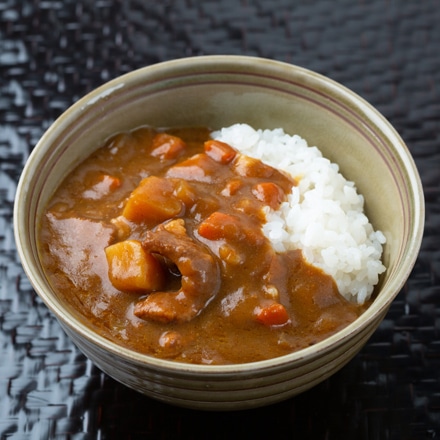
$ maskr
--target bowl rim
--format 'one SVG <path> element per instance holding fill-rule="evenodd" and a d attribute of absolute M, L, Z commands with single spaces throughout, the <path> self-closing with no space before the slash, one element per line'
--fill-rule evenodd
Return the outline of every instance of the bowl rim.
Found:
<path fill-rule="evenodd" d="M 111 353 L 141 365 L 155 369 L 177 373 L 202 373 L 207 376 L 222 374 L 226 375 L 257 370 L 270 370 L 274 368 L 286 368 L 294 362 L 304 362 L 319 357 L 321 353 L 340 346 L 359 329 L 364 329 L 379 317 L 384 315 L 408 278 L 416 261 L 423 237 L 425 210 L 422 184 L 414 161 L 409 150 L 395 129 L 381 113 L 363 98 L 345 86 L 328 77 L 303 67 L 281 61 L 252 56 L 232 55 L 204 55 L 170 60 L 139 68 L 119 76 L 101 85 L 85 95 L 65 110 L 50 126 L 43 134 L 26 161 L 17 186 L 13 217 L 14 235 L 17 249 L 23 268 L 35 291 L 60 322 L 62 327 L 67 326 L 88 341 Z M 126 348 L 96 333 L 65 310 L 52 293 L 48 292 L 37 271 L 29 261 L 28 256 L 26 232 L 22 228 L 21 206 L 33 168 L 43 153 L 66 125 L 75 119 L 75 114 L 93 106 L 112 94 L 124 89 L 125 85 L 147 78 L 154 80 L 164 80 L 164 72 L 176 68 L 180 69 L 197 68 L 200 73 L 202 68 L 232 64 L 248 69 L 252 66 L 258 69 L 265 68 L 288 71 L 303 79 L 310 79 L 329 89 L 332 93 L 363 112 L 374 125 L 379 127 L 385 138 L 397 146 L 402 161 L 411 179 L 410 186 L 413 190 L 415 211 L 412 228 L 412 239 L 407 252 L 408 256 L 403 263 L 404 270 L 399 266 L 400 277 L 395 277 L 387 288 L 389 293 L 378 296 L 364 313 L 355 321 L 336 333 L 313 345 L 276 358 L 240 364 L 215 365 L 189 364 L 172 360 L 161 359 Z"/>

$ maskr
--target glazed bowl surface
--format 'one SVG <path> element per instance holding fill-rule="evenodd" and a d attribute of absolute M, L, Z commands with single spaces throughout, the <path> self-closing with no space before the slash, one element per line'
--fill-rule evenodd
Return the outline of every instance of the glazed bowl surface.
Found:
<path fill-rule="evenodd" d="M 18 186 L 14 211 L 14 224 L 17 247 L 25 271 L 35 290 L 79 349 L 107 374 L 131 388 L 161 401 L 189 408 L 208 410 L 230 410 L 252 408 L 277 402 L 307 390 L 335 373 L 358 353 L 382 321 L 389 307 L 409 276 L 420 249 L 424 222 L 424 202 L 421 182 L 414 162 L 406 146 L 395 130 L 381 114 L 363 99 L 345 87 L 321 75 L 290 64 L 259 58 L 239 56 L 204 56 L 166 62 L 136 70 L 108 82 L 79 100 L 56 120 L 38 142 L 25 166 Z M 112 134 L 144 125 L 156 127 L 205 126 L 216 129 L 238 123 L 246 123 L 256 128 L 282 128 L 289 134 L 298 134 L 320 149 L 327 158 L 337 163 L 346 178 L 353 181 L 365 199 L 365 210 L 375 229 L 380 229 L 387 238 L 382 259 L 387 269 L 381 277 L 372 305 L 353 323 L 322 342 L 288 355 L 269 360 L 237 365 L 193 365 L 158 359 L 126 349 L 94 332 L 85 319 L 54 291 L 45 274 L 38 248 L 38 228 L 42 214 L 51 196 L 68 173 L 102 144 Z"/>

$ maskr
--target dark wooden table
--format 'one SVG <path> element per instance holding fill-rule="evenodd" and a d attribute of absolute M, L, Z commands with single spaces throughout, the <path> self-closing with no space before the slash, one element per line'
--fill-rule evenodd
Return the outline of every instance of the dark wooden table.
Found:
<path fill-rule="evenodd" d="M 440 25 L 440 2 L 435 0 L 236 0 L 174 0 L 152 1 L 128 0 L 0 0 L 0 439 L 194 439 L 258 438 L 357 439 L 434 439 L 440 436 Z M 346 85 L 375 105 L 394 125 L 408 145 L 421 174 L 426 198 L 426 229 L 420 255 L 408 281 L 392 305 L 380 328 L 357 356 L 337 374 L 306 393 L 274 406 L 241 412 L 205 413 L 168 406 L 131 391 L 102 373 L 76 349 L 32 289 L 19 263 L 13 238 L 12 213 L 16 183 L 30 151 L 51 122 L 80 97 L 106 81 L 133 69 L 170 59 L 206 54 L 246 54 L 286 61 L 320 72 Z"/>

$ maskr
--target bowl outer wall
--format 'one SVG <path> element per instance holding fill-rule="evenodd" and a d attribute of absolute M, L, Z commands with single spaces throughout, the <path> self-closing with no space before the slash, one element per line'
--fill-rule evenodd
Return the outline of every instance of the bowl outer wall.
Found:
<path fill-rule="evenodd" d="M 278 402 L 301 393 L 326 379 L 339 370 L 354 357 L 363 346 L 380 323 L 384 316 L 378 315 L 375 324 L 366 327 L 350 339 L 348 344 L 341 345 L 329 353 L 319 354 L 312 359 L 307 357 L 303 363 L 285 364 L 283 369 L 277 368 L 260 369 L 257 374 L 251 372 L 245 376 L 239 373 L 219 374 L 196 374 L 186 375 L 180 372 L 169 374 L 165 371 L 158 371 L 134 359 L 132 363 L 121 357 L 115 357 L 109 352 L 103 349 L 72 332 L 69 327 L 65 327 L 66 332 L 84 353 L 88 353 L 99 368 L 110 376 L 129 387 L 148 396 L 169 404 L 175 404 L 187 408 L 212 411 L 239 410 L 259 407 Z"/>
<path fill-rule="evenodd" d="M 269 374 L 271 368 L 284 368 L 295 363 L 304 363 L 348 341 L 357 330 L 377 325 L 376 316 L 383 315 L 409 275 L 419 250 L 423 231 L 424 209 L 421 183 L 414 163 L 405 145 L 393 128 L 379 113 L 361 98 L 341 85 L 310 71 L 284 63 L 248 57 L 226 56 L 211 56 L 172 61 L 145 68 L 125 75 L 102 86 L 73 105 L 50 127 L 31 154 L 19 183 L 14 214 L 14 223 L 17 246 L 24 268 L 37 292 L 63 325 L 92 343 L 130 361 L 147 362 L 162 372 L 166 370 L 173 374 L 205 374 L 212 375 L 247 374 L 265 371 L 262 376 Z M 31 220 L 40 216 L 43 208 L 61 180 L 112 133 L 130 129 L 139 125 L 166 126 L 205 125 L 217 129 L 237 122 L 245 122 L 256 127 L 275 128 L 281 126 L 289 133 L 297 133 L 322 150 L 325 155 L 339 164 L 345 176 L 354 181 L 366 199 L 366 210 L 376 228 L 382 229 L 387 237 L 384 258 L 388 270 L 381 282 L 381 292 L 371 307 L 355 323 L 319 344 L 279 359 L 238 366 L 191 366 L 153 359 L 126 350 L 90 332 L 81 316 L 65 307 L 51 291 L 40 263 L 36 238 L 38 223 Z M 63 155 L 69 158 L 64 162 L 59 161 Z M 387 206 L 388 212 L 384 213 L 383 206 Z"/>

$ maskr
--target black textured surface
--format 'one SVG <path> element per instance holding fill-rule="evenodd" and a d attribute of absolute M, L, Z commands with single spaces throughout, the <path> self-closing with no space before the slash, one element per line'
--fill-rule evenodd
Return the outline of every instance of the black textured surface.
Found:
<path fill-rule="evenodd" d="M 176 439 L 274 438 L 341 439 L 438 439 L 440 435 L 440 17 L 439 0 L 264 0 L 220 1 L 173 0 L 153 1 L 126 0 L 0 0 L 0 439 Z M 102 83 L 132 69 L 170 59 L 203 54 L 238 54 L 255 55 L 290 62 L 322 73 L 346 85 L 375 105 L 394 125 L 410 148 L 422 177 L 427 205 L 425 235 L 416 267 L 377 332 L 358 355 L 336 375 L 306 393 L 279 404 L 255 410 L 227 413 L 203 413 L 167 406 L 137 394 L 104 375 L 75 348 L 31 288 L 18 261 L 12 230 L 12 210 L 17 181 L 28 154 L 49 124 L 74 101 Z"/>

